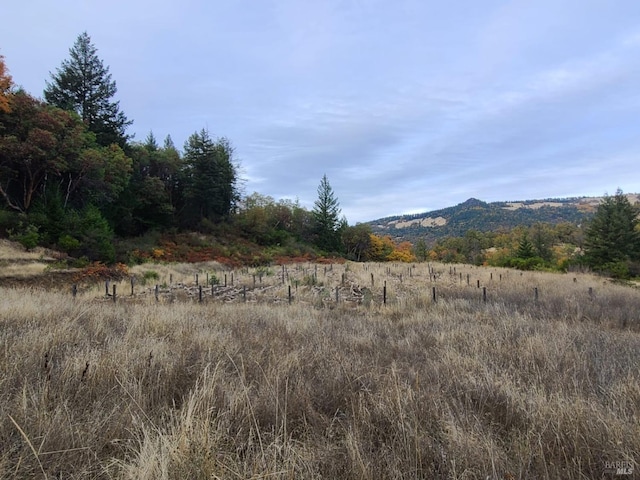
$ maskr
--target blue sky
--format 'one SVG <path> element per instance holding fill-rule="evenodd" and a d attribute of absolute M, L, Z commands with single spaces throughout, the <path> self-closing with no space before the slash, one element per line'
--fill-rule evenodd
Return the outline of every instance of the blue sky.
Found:
<path fill-rule="evenodd" d="M 636 0 L 463 0 L 453 1 L 385 0 L 210 0 L 152 1 L 30 0 L 3 4 L 0 51 L 16 83 L 39 97 L 48 78 L 61 64 L 79 33 L 87 31 L 116 81 L 121 108 L 134 123 L 129 131 L 141 142 L 151 130 L 160 141 L 169 133 L 179 148 L 193 132 L 206 128 L 215 136 L 227 136 L 235 148 L 247 195 L 255 191 L 276 198 L 298 198 L 305 207 L 312 208 L 320 178 L 326 173 L 350 224 L 398 214 L 421 212 L 451 206 L 473 197 L 489 201 L 611 194 L 619 187 L 628 193 L 640 193 L 640 3 Z"/>

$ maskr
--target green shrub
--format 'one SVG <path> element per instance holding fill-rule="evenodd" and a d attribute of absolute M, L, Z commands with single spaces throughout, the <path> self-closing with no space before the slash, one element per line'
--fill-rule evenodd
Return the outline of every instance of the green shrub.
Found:
<path fill-rule="evenodd" d="M 159 279 L 159 273 L 153 270 L 148 270 L 143 272 L 142 277 L 140 281 L 141 285 L 145 285 L 151 282 L 156 284 Z"/>
<path fill-rule="evenodd" d="M 28 250 L 35 248 L 38 244 L 40 237 L 37 226 L 32 225 L 28 225 L 22 234 L 18 236 L 18 241 Z"/>
<path fill-rule="evenodd" d="M 73 237 L 67 234 L 60 236 L 58 243 L 58 247 L 67 253 L 71 253 L 78 250 L 80 246 L 80 241 Z"/>
<path fill-rule="evenodd" d="M 629 280 L 630 276 L 629 266 L 627 262 L 620 261 L 616 262 L 610 262 L 605 264 L 597 270 L 612 276 L 612 278 L 624 280 Z"/>

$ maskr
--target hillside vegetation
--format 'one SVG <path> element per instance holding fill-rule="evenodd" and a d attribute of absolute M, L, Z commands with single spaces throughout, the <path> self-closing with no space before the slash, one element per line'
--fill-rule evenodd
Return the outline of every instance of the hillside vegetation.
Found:
<path fill-rule="evenodd" d="M 486 202 L 472 198 L 458 205 L 420 214 L 394 216 L 370 221 L 373 233 L 380 235 L 391 235 L 394 239 L 415 242 L 419 239 L 423 239 L 429 244 L 447 237 L 462 237 L 470 230 L 485 232 L 507 231 L 520 226 L 529 226 L 539 223 L 554 225 L 566 223 L 576 225 L 589 222 L 603 198 L 599 197 L 582 197 L 535 200 L 523 200 L 515 202 Z M 631 204 L 635 204 L 639 199 L 638 194 L 626 194 Z"/>
<path fill-rule="evenodd" d="M 83 281 L 74 300 L 69 286 L 58 291 L 0 287 L 0 385 L 0 478 L 99 478 L 122 479 L 193 478 L 314 478 L 569 479 L 602 478 L 611 462 L 635 462 L 640 454 L 640 317 L 639 291 L 584 274 L 566 275 L 436 264 L 346 264 L 338 265 L 301 264 L 282 268 L 229 270 L 218 264 L 141 265 L 133 272 L 139 279 L 131 296 L 128 277 L 117 283 L 118 298 L 105 296 L 104 284 Z M 229 285 L 213 284 L 200 302 L 194 276 L 228 276 Z M 156 282 L 162 286 L 158 300 L 153 296 Z M 236 294 L 229 295 L 232 273 Z"/>

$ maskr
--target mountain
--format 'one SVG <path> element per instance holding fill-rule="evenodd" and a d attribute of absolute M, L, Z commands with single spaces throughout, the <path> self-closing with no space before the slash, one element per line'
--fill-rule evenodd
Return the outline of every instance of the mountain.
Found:
<path fill-rule="evenodd" d="M 414 242 L 421 238 L 428 243 L 432 243 L 441 238 L 463 236 L 470 229 L 486 232 L 513 228 L 520 225 L 528 226 L 538 222 L 557 224 L 565 222 L 580 224 L 590 219 L 603 197 L 581 197 L 573 198 L 496 202 L 488 203 L 472 198 L 456 206 L 419 214 L 394 216 L 368 222 L 376 235 L 389 235 L 396 240 L 405 240 Z M 626 194 L 632 204 L 640 201 L 640 194 Z"/>

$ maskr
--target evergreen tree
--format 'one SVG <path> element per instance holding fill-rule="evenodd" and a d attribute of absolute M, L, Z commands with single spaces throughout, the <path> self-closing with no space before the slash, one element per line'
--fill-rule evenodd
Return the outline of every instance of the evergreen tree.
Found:
<path fill-rule="evenodd" d="M 117 202 L 109 209 L 111 214 L 109 218 L 112 222 L 116 233 L 122 235 L 139 235 L 149 230 L 163 229 L 172 226 L 174 219 L 174 207 L 171 201 L 171 192 L 172 184 L 179 170 L 179 165 L 175 163 L 165 155 L 165 150 L 159 147 L 153 134 L 149 133 L 144 143 L 131 145 L 129 149 L 132 160 L 132 175 L 128 184 L 119 197 Z"/>
<path fill-rule="evenodd" d="M 535 257 L 534 247 L 528 238 L 528 234 L 525 232 L 520 242 L 516 253 L 516 257 L 522 259 L 529 259 Z"/>
<path fill-rule="evenodd" d="M 238 199 L 237 184 L 238 180 L 236 168 L 233 161 L 233 149 L 228 140 L 224 138 L 220 138 L 214 141 L 205 129 L 191 135 L 185 144 L 181 180 L 183 200 L 181 219 L 183 226 L 190 228 L 198 227 L 203 220 L 217 222 L 226 218 L 230 214 Z"/>
<path fill-rule="evenodd" d="M 341 242 L 340 233 L 340 229 L 341 225 L 339 217 L 341 210 L 332 188 L 325 173 L 322 178 L 317 190 L 319 198 L 315 201 L 312 213 L 315 222 L 316 240 L 317 246 L 326 251 L 330 252 L 339 250 Z"/>
<path fill-rule="evenodd" d="M 112 100 L 117 91 L 116 82 L 112 80 L 109 70 L 97 55 L 97 50 L 88 34 L 85 32 L 80 34 L 70 51 L 70 58 L 62 62 L 55 75 L 51 73 L 51 82 L 47 82 L 47 86 L 44 91 L 44 97 L 47 102 L 60 108 L 78 113 L 91 132 L 95 133 L 98 144 L 104 147 L 116 142 L 123 148 L 128 138 L 125 131 L 131 123 L 119 109 L 119 102 Z"/>
<path fill-rule="evenodd" d="M 632 205 L 619 188 L 614 196 L 606 196 L 598 208 L 586 232 L 585 243 L 585 259 L 588 265 L 597 269 L 609 269 L 615 264 L 626 264 L 630 262 L 640 260 L 640 232 L 637 227 L 639 222 L 638 217 L 638 209 Z"/>

